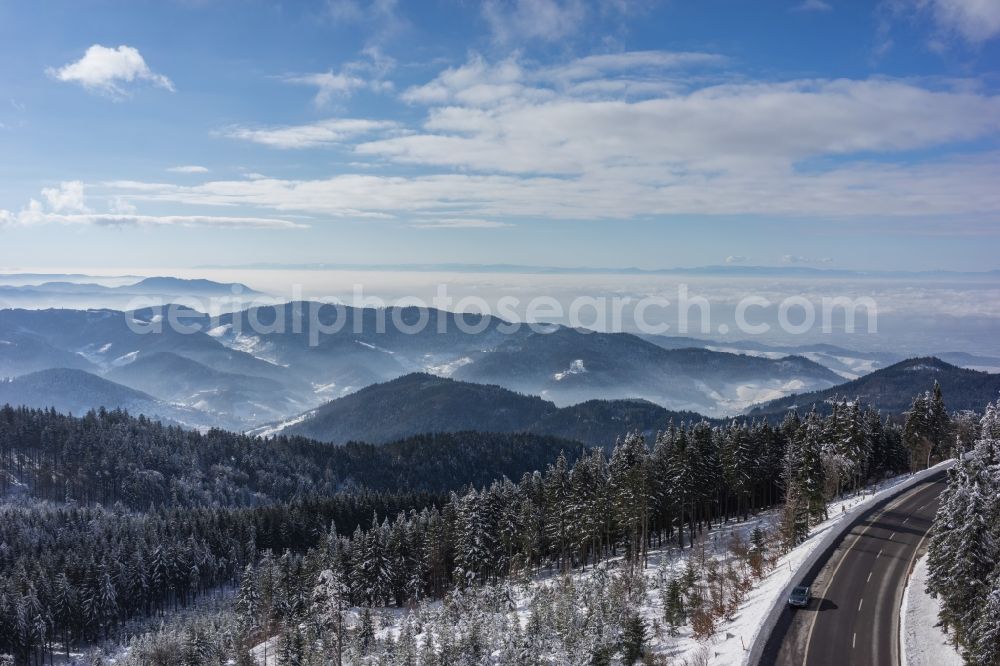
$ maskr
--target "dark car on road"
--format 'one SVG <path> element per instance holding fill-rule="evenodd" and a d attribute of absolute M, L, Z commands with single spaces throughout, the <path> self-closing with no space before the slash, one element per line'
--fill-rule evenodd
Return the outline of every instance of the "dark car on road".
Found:
<path fill-rule="evenodd" d="M 796 607 L 803 608 L 809 605 L 811 598 L 811 590 L 809 586 L 795 586 L 789 596 L 788 601 L 789 605 Z"/>

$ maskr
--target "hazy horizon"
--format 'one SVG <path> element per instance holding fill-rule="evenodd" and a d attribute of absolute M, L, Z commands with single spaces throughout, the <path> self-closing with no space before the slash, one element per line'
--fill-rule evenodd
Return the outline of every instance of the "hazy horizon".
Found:
<path fill-rule="evenodd" d="M 525 320 L 525 306 L 535 299 L 553 299 L 561 305 L 564 316 L 550 319 L 561 324 L 575 299 L 599 300 L 605 316 L 598 319 L 597 310 L 588 305 L 580 315 L 582 326 L 598 330 L 636 332 L 636 325 L 628 314 L 640 299 L 668 299 L 670 305 L 650 307 L 642 316 L 652 324 L 671 327 L 662 333 L 722 341 L 753 340 L 770 344 L 797 345 L 827 343 L 857 350 L 899 351 L 914 355 L 959 351 L 1000 356 L 1000 343 L 994 334 L 1000 324 L 1000 278 L 986 274 L 979 276 L 957 275 L 916 279 L 882 275 L 837 277 L 790 275 L 741 276 L 737 278 L 718 274 L 639 274 L 598 272 L 588 273 L 558 272 L 550 273 L 358 270 L 204 269 L 133 269 L 90 271 L 90 275 L 110 278 L 131 275 L 128 279 L 108 280 L 109 285 L 127 284 L 143 277 L 162 276 L 242 283 L 279 301 L 322 299 L 364 305 L 367 298 L 387 304 L 416 302 L 435 307 L 442 287 L 448 300 L 442 310 L 479 312 L 484 306 L 494 315 L 502 299 L 517 299 L 516 319 Z M 871 298 L 877 307 L 877 331 L 869 334 L 862 316 L 853 332 L 846 332 L 838 309 L 830 332 L 823 332 L 819 320 L 805 333 L 784 334 L 777 325 L 777 305 L 786 300 L 806 299 L 820 312 L 822 300 L 842 297 L 850 299 Z M 763 298 L 774 305 L 752 311 L 748 319 L 772 326 L 766 334 L 742 334 L 734 321 L 735 307 L 746 298 Z M 703 297 L 711 307 L 709 328 L 702 328 L 698 307 L 688 307 L 691 318 L 687 330 L 680 329 L 679 288 L 693 301 Z M 614 326 L 610 315 L 614 300 L 626 301 L 622 326 Z M 76 301 L 66 304 L 101 306 L 105 301 Z M 802 320 L 793 306 L 789 320 Z"/>

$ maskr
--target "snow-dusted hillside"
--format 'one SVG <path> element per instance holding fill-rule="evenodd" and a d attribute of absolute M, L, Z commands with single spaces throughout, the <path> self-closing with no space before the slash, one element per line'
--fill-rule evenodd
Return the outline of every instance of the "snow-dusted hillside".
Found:
<path fill-rule="evenodd" d="M 704 532 L 692 548 L 668 546 L 651 552 L 646 565 L 632 572 L 624 558 L 613 558 L 595 567 L 564 574 L 546 570 L 532 577 L 453 592 L 442 601 L 418 605 L 411 609 L 384 608 L 376 610 L 365 620 L 362 608 L 350 608 L 345 615 L 347 625 L 356 636 L 368 622 L 373 640 L 363 649 L 354 640 L 345 648 L 346 664 L 422 664 L 431 647 L 439 653 L 447 650 L 469 651 L 471 643 L 479 644 L 487 664 L 538 663 L 561 665 L 585 663 L 609 637 L 628 635 L 630 618 L 639 617 L 645 632 L 644 653 L 656 663 L 679 663 L 730 666 L 744 661 L 770 607 L 826 533 L 848 518 L 851 508 L 884 495 L 909 477 L 904 475 L 829 504 L 830 519 L 814 527 L 806 541 L 786 554 L 777 552 L 778 511 L 769 511 L 747 521 L 733 523 Z M 670 593 L 691 583 L 690 590 L 683 593 L 683 603 L 689 607 L 697 597 L 708 611 L 678 622 Z M 259 665 L 276 666 L 284 646 L 274 637 L 251 651 Z M 755 541 L 765 544 L 758 570 L 749 555 Z M 607 654 L 611 663 L 623 663 L 621 650 Z M 718 617 L 711 611 L 717 604 Z"/>

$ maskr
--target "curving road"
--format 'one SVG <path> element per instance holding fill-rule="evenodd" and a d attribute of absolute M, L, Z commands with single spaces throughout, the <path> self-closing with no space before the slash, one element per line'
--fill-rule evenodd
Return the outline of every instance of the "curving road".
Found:
<path fill-rule="evenodd" d="M 846 665 L 895 666 L 899 664 L 899 615 L 902 596 L 909 572 L 930 527 L 946 482 L 943 472 L 858 519 L 829 556 L 804 576 L 805 582 L 812 585 L 813 600 L 808 608 L 798 610 L 786 609 L 768 641 L 761 663 L 788 666 L 842 666 Z"/>

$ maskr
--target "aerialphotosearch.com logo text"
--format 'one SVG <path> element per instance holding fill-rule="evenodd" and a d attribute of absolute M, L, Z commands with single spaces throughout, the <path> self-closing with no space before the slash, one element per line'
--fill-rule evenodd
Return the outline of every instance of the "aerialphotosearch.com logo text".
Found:
<path fill-rule="evenodd" d="M 523 299 L 508 294 L 491 301 L 478 295 L 451 297 L 446 284 L 439 284 L 430 300 L 408 295 L 391 301 L 364 293 L 363 285 L 355 284 L 349 301 L 336 297 L 303 299 L 301 286 L 292 287 L 292 299 L 257 295 L 247 299 L 235 288 L 232 296 L 207 298 L 193 297 L 170 298 L 168 302 L 149 297 L 138 297 L 129 303 L 128 310 L 137 314 L 127 322 L 132 331 L 139 334 L 161 333 L 166 329 L 183 334 L 211 332 L 221 336 L 290 334 L 307 334 L 309 346 L 317 346 L 324 337 L 346 331 L 357 334 L 390 332 L 411 335 L 426 333 L 429 327 L 439 334 L 449 333 L 453 325 L 460 333 L 477 334 L 492 328 L 502 334 L 516 333 L 524 326 L 537 333 L 553 332 L 556 323 L 585 331 L 627 331 L 653 335 L 676 334 L 727 335 L 735 331 L 748 336 L 766 335 L 776 328 L 787 335 L 804 335 L 813 331 L 855 333 L 861 321 L 867 333 L 877 333 L 877 303 L 870 297 L 835 296 L 818 298 L 818 303 L 802 295 L 791 295 L 775 302 L 761 295 L 747 295 L 734 302 L 716 303 L 714 308 L 725 312 L 724 322 L 713 326 L 713 304 L 705 297 L 691 294 L 687 284 L 678 285 L 675 300 L 659 295 L 636 296 L 577 296 L 561 299 L 546 294 Z"/>

